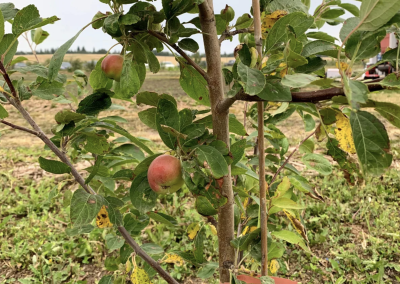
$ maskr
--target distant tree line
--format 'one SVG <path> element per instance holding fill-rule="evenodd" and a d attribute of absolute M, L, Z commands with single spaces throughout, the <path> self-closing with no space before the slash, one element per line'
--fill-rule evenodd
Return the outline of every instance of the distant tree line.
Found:
<path fill-rule="evenodd" d="M 79 46 L 74 50 L 70 50 L 66 53 L 69 54 L 106 54 L 108 50 L 104 49 L 102 49 L 96 50 L 94 47 L 92 51 L 87 51 L 85 47 L 79 47 Z M 49 49 L 40 49 L 35 52 L 38 54 L 54 54 L 57 49 L 53 48 Z M 158 56 L 171 56 L 173 55 L 169 52 L 157 52 L 153 50 L 153 53 Z M 19 51 L 15 54 L 19 55 L 23 55 L 32 54 L 32 52 L 29 52 Z M 223 54 L 221 54 L 221 57 L 234 57 L 233 53 L 231 53 L 227 54 L 226 52 Z M 120 52 L 119 50 L 115 50 L 110 53 L 117 54 L 121 53 Z M 205 57 L 205 54 L 201 53 L 199 57 Z"/>

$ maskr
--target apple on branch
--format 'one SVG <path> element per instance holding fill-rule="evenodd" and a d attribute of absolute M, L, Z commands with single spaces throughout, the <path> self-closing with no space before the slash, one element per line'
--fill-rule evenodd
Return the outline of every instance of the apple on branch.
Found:
<path fill-rule="evenodd" d="M 184 181 L 182 177 L 182 171 L 181 164 L 179 159 L 173 156 L 167 155 L 162 155 L 153 160 L 148 170 L 148 178 L 149 184 L 153 191 L 159 194 L 164 194 L 173 193 L 180 189 L 183 185 Z"/>

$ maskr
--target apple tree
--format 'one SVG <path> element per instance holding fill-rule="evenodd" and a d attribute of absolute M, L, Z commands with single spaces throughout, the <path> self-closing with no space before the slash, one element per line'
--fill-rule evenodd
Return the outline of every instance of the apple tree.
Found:
<path fill-rule="evenodd" d="M 295 245 L 311 253 L 301 211 L 306 208 L 304 200 L 310 198 L 325 201 L 317 188 L 291 164 L 291 159 L 301 146 L 304 150 L 301 161 L 306 167 L 323 175 L 332 174 L 332 164 L 326 157 L 333 159 L 351 185 L 361 185 L 367 175 L 380 176 L 392 163 L 389 138 L 384 125 L 370 110 L 373 109 L 394 126 L 400 127 L 400 107 L 394 104 L 369 99 L 369 92 L 400 88 L 399 73 L 399 48 L 384 52 L 383 61 L 391 64 L 395 72 L 383 79 L 366 82 L 353 72 L 354 64 L 379 54 L 381 40 L 390 32 L 400 37 L 400 1 L 364 0 L 359 7 L 336 0 L 323 0 L 315 11 L 310 11 L 310 0 L 256 0 L 243 4 L 244 15 L 228 6 L 221 11 L 214 11 L 212 0 L 162 0 L 162 9 L 158 10 L 150 1 L 130 0 L 99 0 L 104 4 L 104 10 L 95 14 L 91 21 L 56 51 L 48 66 L 34 65 L 12 69 L 13 64 L 24 59 L 14 57 L 19 41 L 24 37 L 38 45 L 49 36 L 42 28 L 59 20 L 56 16 L 42 19 L 35 5 L 15 8 L 13 3 L 0 3 L 0 72 L 4 79 L 0 89 L 0 123 L 36 136 L 57 156 L 58 161 L 39 157 L 40 168 L 54 174 L 71 174 L 80 186 L 73 194 L 70 207 L 71 226 L 65 233 L 72 235 L 89 233 L 97 226 L 111 230 L 106 239 L 107 246 L 120 251 L 117 265 L 123 263 L 128 269 L 102 278 L 100 283 L 124 283 L 128 273 L 132 283 L 148 283 L 152 277 L 161 277 L 169 283 L 179 283 L 144 249 L 134 241 L 152 220 L 174 230 L 177 222 L 174 217 L 154 210 L 160 194 L 172 194 L 181 187 L 192 197 L 194 207 L 205 221 L 190 228 L 194 248 L 189 251 L 160 251 L 172 262 L 187 261 L 203 271 L 207 268 L 207 277 L 217 273 L 221 282 L 240 283 L 236 278 L 242 264 L 261 275 L 264 282 L 274 281 L 267 276 L 275 273 L 274 264 L 285 252 L 286 245 Z M 87 78 L 85 72 L 75 71 L 72 82 L 59 72 L 65 54 L 86 28 L 93 28 L 110 36 L 122 47 L 121 55 L 105 55 Z M 180 85 L 185 93 L 202 107 L 178 109 L 176 99 L 172 95 L 149 92 L 141 88 L 148 72 L 158 73 L 161 66 L 153 51 L 169 50 L 180 64 Z M 137 137 L 120 126 L 123 117 L 100 115 L 104 111 L 112 108 L 119 99 L 149 107 L 137 114 L 144 124 L 157 131 L 168 153 L 161 153 L 153 151 L 147 141 Z M 52 135 L 45 134 L 23 105 L 28 99 L 43 100 L 66 104 L 65 108 L 54 116 Z M 289 153 L 289 140 L 276 124 L 290 117 L 295 112 L 302 118 L 293 127 L 305 127 L 304 139 Z M 206 264 L 203 253 L 206 226 L 214 226 L 218 234 L 219 265 Z M 235 37 L 240 43 L 234 50 L 236 61 L 232 68 L 221 68 L 220 46 Z M 9 107 L 14 107 L 30 125 L 29 129 L 15 124 L 7 119 Z M 325 77 L 327 58 L 335 61 L 341 76 L 339 81 Z M 245 123 L 238 120 L 229 110 L 239 101 L 245 101 Z M 187 54 L 197 52 L 204 45 L 207 69 L 202 68 Z M 342 25 L 339 40 L 321 31 L 323 25 Z M 82 176 L 73 165 L 79 161 L 91 161 L 87 176 Z M 12 78 L 16 73 L 38 75 L 32 83 Z M 76 84 L 78 93 L 64 96 L 67 84 Z M 4 22 L 12 23 L 12 33 L 5 34 Z M 315 143 L 326 149 L 322 154 L 314 153 Z M 192 37 L 201 33 L 203 41 L 200 45 Z M 193 15 L 190 21 L 182 22 L 181 15 Z M 341 18 L 346 10 L 354 16 L 345 20 Z M 245 257 L 254 259 L 253 265 L 247 262 Z M 301 91 L 311 87 L 314 91 Z"/>

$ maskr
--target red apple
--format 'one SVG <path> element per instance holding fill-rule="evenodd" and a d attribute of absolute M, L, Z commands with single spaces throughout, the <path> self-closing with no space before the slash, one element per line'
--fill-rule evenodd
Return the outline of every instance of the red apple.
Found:
<path fill-rule="evenodd" d="M 101 67 L 103 71 L 107 77 L 116 81 L 119 82 L 122 73 L 124 58 L 124 56 L 112 54 L 114 55 L 109 55 L 104 58 L 102 62 Z"/>
<path fill-rule="evenodd" d="M 148 178 L 149 184 L 153 191 L 159 194 L 164 194 L 173 193 L 180 189 L 184 183 L 182 176 L 182 171 L 181 164 L 179 159 L 173 156 L 167 155 L 162 155 L 153 160 L 148 170 Z"/>

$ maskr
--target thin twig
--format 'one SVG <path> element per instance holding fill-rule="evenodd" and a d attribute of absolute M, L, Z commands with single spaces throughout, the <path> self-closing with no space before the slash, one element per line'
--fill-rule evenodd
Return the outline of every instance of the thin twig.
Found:
<path fill-rule="evenodd" d="M 293 151 L 288 157 L 283 164 L 282 164 L 273 177 L 270 184 L 272 184 L 276 179 L 278 175 L 283 169 L 295 153 L 303 143 L 315 134 L 316 130 L 314 130 L 314 131 L 301 141 L 296 147 Z"/>
<path fill-rule="evenodd" d="M 171 44 L 168 39 L 163 33 L 150 30 L 147 31 L 147 32 L 158 39 L 172 47 L 175 50 L 192 66 L 208 81 L 208 76 L 206 72 L 188 56 L 180 47 L 175 44 Z"/>
<path fill-rule="evenodd" d="M 227 30 L 223 32 L 224 33 L 220 36 L 219 41 L 220 44 L 226 39 L 229 37 L 239 34 L 244 33 L 249 33 L 254 31 L 253 29 L 249 28 L 244 28 L 246 29 L 241 29 L 233 31 L 231 31 L 231 32 Z"/>
<path fill-rule="evenodd" d="M 19 130 L 26 132 L 27 132 L 36 136 L 39 136 L 38 132 L 32 130 L 21 126 L 16 125 L 2 119 L 1 118 L 0 123 L 2 123 L 9 126 L 14 129 Z"/>
<path fill-rule="evenodd" d="M 133 248 L 138 256 L 139 256 L 144 260 L 154 269 L 158 272 L 161 277 L 169 283 L 172 284 L 178 284 L 178 282 L 173 278 L 163 269 L 162 268 L 158 262 L 157 262 L 145 253 L 141 247 L 133 240 L 129 233 L 124 227 L 121 226 L 117 228 L 121 234 L 124 238 L 127 243 Z"/>
<path fill-rule="evenodd" d="M 37 56 L 36 51 L 32 46 L 28 38 L 27 33 L 26 31 L 23 36 L 26 40 L 27 41 L 30 48 L 38 63 L 40 63 L 40 62 Z"/>

